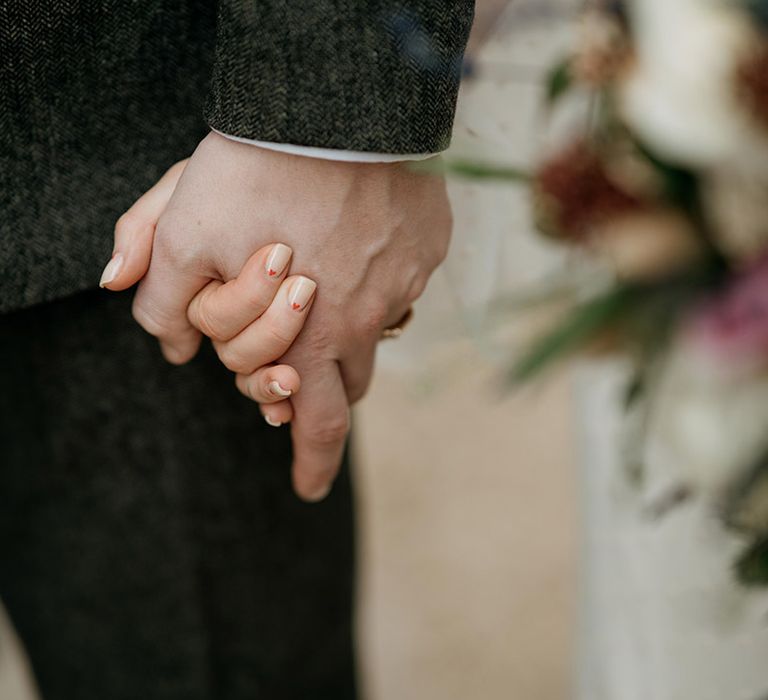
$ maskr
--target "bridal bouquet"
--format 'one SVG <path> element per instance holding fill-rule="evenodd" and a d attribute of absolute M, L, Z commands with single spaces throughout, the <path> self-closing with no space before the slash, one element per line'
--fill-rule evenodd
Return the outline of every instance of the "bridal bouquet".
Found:
<path fill-rule="evenodd" d="M 742 583 L 768 585 L 768 0 L 642 0 L 593 3 L 582 20 L 582 36 L 575 53 L 553 71 L 548 87 L 548 108 L 556 111 L 587 97 L 589 116 L 573 127 L 545 154 L 530 180 L 538 229 L 589 262 L 591 274 L 582 277 L 567 308 L 549 331 L 535 340 L 513 369 L 514 381 L 528 380 L 557 360 L 578 352 L 622 351 L 631 361 L 635 374 L 626 392 L 626 409 L 643 416 L 644 444 L 661 441 L 679 471 L 677 499 L 692 496 L 712 499 L 728 526 L 743 536 L 744 552 L 734 566 Z"/>

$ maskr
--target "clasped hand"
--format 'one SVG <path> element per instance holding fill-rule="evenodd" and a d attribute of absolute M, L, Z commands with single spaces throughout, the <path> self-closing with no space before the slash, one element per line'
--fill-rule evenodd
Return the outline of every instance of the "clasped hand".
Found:
<path fill-rule="evenodd" d="M 329 492 L 339 467 L 349 427 L 349 408 L 364 395 L 370 383 L 376 348 L 383 329 L 397 322 L 422 293 L 432 272 L 446 256 L 451 232 L 451 216 L 443 178 L 417 173 L 399 164 L 346 163 L 296 156 L 236 142 L 211 132 L 188 160 L 176 164 L 117 221 L 113 256 L 102 277 L 102 285 L 115 292 L 139 284 L 133 307 L 134 319 L 159 341 L 165 358 L 176 365 L 186 363 L 196 355 L 203 335 L 211 339 L 222 363 L 236 374 L 236 385 L 242 393 L 261 404 L 262 413 L 270 424 L 290 423 L 293 443 L 292 478 L 297 495 L 308 501 L 322 500 Z"/>

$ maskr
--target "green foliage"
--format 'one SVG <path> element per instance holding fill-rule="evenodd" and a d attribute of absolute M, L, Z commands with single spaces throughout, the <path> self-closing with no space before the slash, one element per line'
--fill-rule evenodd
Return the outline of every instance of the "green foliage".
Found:
<path fill-rule="evenodd" d="M 646 393 L 646 389 L 647 379 L 644 372 L 638 371 L 630 380 L 624 390 L 623 403 L 625 410 L 628 411 L 634 407 Z"/>
<path fill-rule="evenodd" d="M 555 362 L 584 347 L 601 331 L 615 324 L 636 302 L 637 291 L 631 286 L 619 286 L 571 310 L 557 327 L 534 343 L 527 353 L 513 366 L 510 375 L 511 380 L 515 385 L 527 381 Z"/>
<path fill-rule="evenodd" d="M 664 197 L 668 201 L 680 205 L 686 210 L 698 204 L 699 180 L 694 172 L 677 166 L 665 160 L 637 138 L 631 135 L 629 130 L 622 126 L 626 135 L 630 139 L 639 154 L 652 166 L 659 176 L 663 184 Z"/>
<path fill-rule="evenodd" d="M 735 563 L 734 567 L 737 578 L 743 585 L 750 587 L 765 587 L 768 583 L 768 538 L 761 538 L 748 547 L 742 554 Z"/>
<path fill-rule="evenodd" d="M 485 162 L 456 159 L 444 159 L 436 158 L 409 164 L 410 168 L 416 172 L 431 174 L 452 175 L 469 179 L 484 180 L 496 180 L 528 185 L 532 177 L 524 170 L 511 166 L 493 164 Z"/>
<path fill-rule="evenodd" d="M 531 181 L 530 175 L 521 169 L 507 166 L 496 165 L 474 161 L 450 160 L 445 162 L 445 171 L 450 174 L 473 179 L 484 180 L 496 180 L 527 184 Z"/>
<path fill-rule="evenodd" d="M 744 535 L 756 537 L 768 537 L 768 445 L 759 454 L 749 470 L 732 484 L 722 496 L 720 507 L 721 515 L 723 520 L 729 528 Z"/>
<path fill-rule="evenodd" d="M 565 303 L 571 303 L 578 296 L 587 280 L 584 275 L 568 271 L 558 270 L 555 274 L 547 277 L 540 283 L 531 286 L 522 292 L 503 294 L 495 298 L 492 307 L 486 311 L 492 316 L 506 316 L 510 313 L 529 312 L 550 306 L 558 305 L 562 307 Z"/>
<path fill-rule="evenodd" d="M 768 30 L 768 0 L 743 0 L 745 6 L 747 10 L 752 16 L 760 28 L 764 31 Z"/>
<path fill-rule="evenodd" d="M 560 62 L 549 74 L 546 85 L 546 104 L 548 108 L 552 109 L 570 90 L 574 82 L 571 67 L 572 59 L 569 57 Z"/>
<path fill-rule="evenodd" d="M 675 330 L 681 313 L 703 292 L 719 282 L 718 269 L 706 263 L 700 268 L 679 276 L 654 282 L 618 284 L 606 292 L 571 309 L 553 329 L 535 342 L 513 367 L 510 373 L 511 381 L 516 385 L 536 376 L 551 365 L 577 352 L 600 338 L 602 334 L 612 333 L 620 337 L 624 347 L 635 355 L 638 367 L 649 366 L 664 353 Z M 642 394 L 643 385 L 641 376 L 636 386 L 630 388 L 627 400 L 631 403 Z"/>

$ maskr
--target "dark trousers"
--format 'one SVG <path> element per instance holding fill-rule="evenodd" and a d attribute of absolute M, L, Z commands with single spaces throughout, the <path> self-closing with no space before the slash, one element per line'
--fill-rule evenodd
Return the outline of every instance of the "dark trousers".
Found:
<path fill-rule="evenodd" d="M 237 394 L 232 378 L 208 349 L 190 365 L 177 369 L 163 362 L 155 342 L 130 319 L 130 296 L 96 291 L 0 317 L 0 595 L 25 645 L 45 700 L 169 700 L 346 699 L 355 697 L 351 624 L 353 581 L 352 501 L 346 467 L 327 503 L 304 505 L 290 492 L 290 433 L 265 425 L 256 405 Z"/>

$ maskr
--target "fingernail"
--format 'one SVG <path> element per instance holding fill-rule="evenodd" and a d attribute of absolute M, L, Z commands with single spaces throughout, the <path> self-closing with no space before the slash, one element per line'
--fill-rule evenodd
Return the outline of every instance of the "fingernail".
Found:
<path fill-rule="evenodd" d="M 315 282 L 303 276 L 297 278 L 294 282 L 290 291 L 288 300 L 292 309 L 296 311 L 300 311 L 304 309 L 310 301 L 315 292 L 317 286 Z"/>
<path fill-rule="evenodd" d="M 273 248 L 268 257 L 266 264 L 266 272 L 269 277 L 278 277 L 284 272 L 287 267 L 292 255 L 292 249 L 284 244 L 278 243 Z"/>
<path fill-rule="evenodd" d="M 124 256 L 120 253 L 116 253 L 105 267 L 100 280 L 99 285 L 102 288 L 113 281 L 119 273 L 124 263 Z"/>
<path fill-rule="evenodd" d="M 273 427 L 277 428 L 282 426 L 282 422 L 276 421 L 271 418 L 267 415 L 264 415 L 265 422 L 272 427 Z"/>
<path fill-rule="evenodd" d="M 305 500 L 310 503 L 318 503 L 326 499 L 330 493 L 332 489 L 332 484 L 327 484 L 319 487 L 316 491 L 312 492 L 305 497 Z"/>
<path fill-rule="evenodd" d="M 278 396 L 287 397 L 291 396 L 292 391 L 284 388 L 276 381 L 269 382 L 268 388 L 271 393 Z"/>

